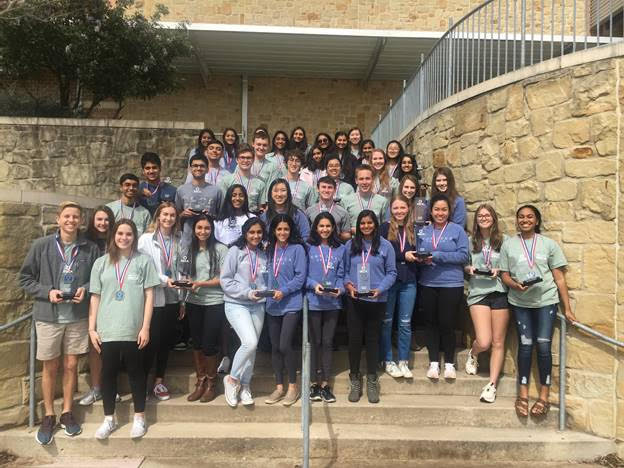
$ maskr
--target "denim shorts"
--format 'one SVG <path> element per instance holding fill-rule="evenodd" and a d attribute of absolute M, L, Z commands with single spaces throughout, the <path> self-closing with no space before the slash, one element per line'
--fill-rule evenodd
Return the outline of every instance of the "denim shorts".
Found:
<path fill-rule="evenodd" d="M 500 292 L 496 291 L 489 294 L 479 301 L 472 305 L 481 305 L 486 306 L 494 310 L 504 309 L 508 309 L 509 305 L 507 299 L 507 293 Z"/>

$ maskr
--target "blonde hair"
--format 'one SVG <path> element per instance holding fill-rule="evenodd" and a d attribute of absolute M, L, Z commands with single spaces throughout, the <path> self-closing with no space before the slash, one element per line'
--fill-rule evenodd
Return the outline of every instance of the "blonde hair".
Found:
<path fill-rule="evenodd" d="M 176 214 L 176 221 L 172 229 L 172 234 L 175 235 L 179 230 L 179 214 L 174 203 L 166 201 L 160 204 L 157 208 L 150 224 L 144 232 L 146 233 L 150 233 L 154 232 L 160 228 L 159 217 L 163 209 L 168 208 L 173 208 Z"/>
<path fill-rule="evenodd" d="M 77 203 L 73 201 L 64 201 L 59 204 L 57 211 L 57 215 L 60 215 L 65 209 L 70 208 L 74 208 L 78 209 L 81 215 L 83 211 L 81 206 Z"/>
<path fill-rule="evenodd" d="M 406 232 L 407 242 L 412 245 L 415 245 L 415 241 L 414 230 L 410 228 L 413 226 L 412 213 L 410 201 L 404 196 L 398 193 L 392 200 L 390 206 L 390 212 L 392 213 L 391 208 L 395 201 L 400 201 L 406 204 L 408 208 L 408 213 L 403 225 L 404 229 Z M 389 224 L 388 236 L 387 241 L 398 241 L 399 224 L 391 213 Z"/>

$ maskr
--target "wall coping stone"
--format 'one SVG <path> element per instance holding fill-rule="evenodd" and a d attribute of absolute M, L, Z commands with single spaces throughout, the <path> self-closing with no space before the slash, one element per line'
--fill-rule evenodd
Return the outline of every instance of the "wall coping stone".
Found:
<path fill-rule="evenodd" d="M 82 127 L 99 127 L 122 128 L 168 129 L 185 129 L 200 130 L 205 128 L 204 122 L 190 121 L 186 122 L 182 121 L 161 121 L 139 120 L 99 119 L 82 119 L 60 118 L 22 117 L 12 117 L 0 116 L 0 125 L 22 125 L 55 126 Z"/>
<path fill-rule="evenodd" d="M 108 203 L 111 199 L 103 199 L 60 193 L 40 191 L 33 191 L 21 190 L 18 188 L 0 188 L 0 202 L 28 203 L 40 205 L 58 205 L 62 202 L 71 200 L 79 204 L 84 208 L 91 208 Z"/>

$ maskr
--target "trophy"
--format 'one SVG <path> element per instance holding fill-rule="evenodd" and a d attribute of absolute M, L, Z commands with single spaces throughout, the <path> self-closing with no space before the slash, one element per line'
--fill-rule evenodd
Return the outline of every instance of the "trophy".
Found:
<path fill-rule="evenodd" d="M 261 269 L 260 273 L 264 287 L 263 289 L 258 289 L 256 284 L 255 292 L 256 296 L 266 298 L 273 297 L 275 291 L 271 289 L 268 289 L 270 280 L 269 276 L 269 272 L 265 264 Z"/>

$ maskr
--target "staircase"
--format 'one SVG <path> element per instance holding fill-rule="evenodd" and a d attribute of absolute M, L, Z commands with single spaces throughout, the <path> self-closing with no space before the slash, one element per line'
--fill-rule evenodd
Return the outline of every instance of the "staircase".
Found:
<path fill-rule="evenodd" d="M 468 354 L 465 350 L 458 353 L 458 379 L 454 382 L 432 382 L 424 376 L 428 363 L 426 350 L 411 354 L 415 378 L 411 381 L 395 380 L 384 374 L 380 376 L 381 402 L 375 405 L 368 404 L 365 394 L 358 404 L 347 402 L 348 382 L 348 357 L 346 351 L 335 351 L 334 368 L 337 373 L 333 388 L 338 400 L 335 404 L 311 403 L 311 466 L 396 466 L 396 462 L 417 466 L 428 460 L 457 465 L 501 466 L 505 463 L 563 462 L 594 459 L 616 450 L 612 441 L 573 431 L 557 432 L 558 409 L 553 407 L 544 421 L 521 421 L 516 417 L 513 407 L 516 386 L 513 377 L 503 377 L 499 384 L 497 401 L 493 404 L 480 403 L 478 397 L 488 375 L 469 376 L 462 371 Z M 265 405 L 262 398 L 273 390 L 274 383 L 268 354 L 259 353 L 252 388 L 256 401 L 255 407 L 228 408 L 222 395 L 210 403 L 190 403 L 185 400 L 195 383 L 190 352 L 172 352 L 166 382 L 173 395 L 169 401 L 157 403 L 153 397 L 147 403 L 148 433 L 141 441 L 132 441 L 129 436 L 132 410 L 131 395 L 125 395 L 117 410 L 119 428 L 108 441 L 98 441 L 92 436 L 104 417 L 101 402 L 86 408 L 75 405 L 74 410 L 79 421 L 83 422 L 83 434 L 71 440 L 60 431 L 56 433 L 54 443 L 47 447 L 39 446 L 27 428 L 11 429 L 0 434 L 0 447 L 24 457 L 50 462 L 59 457 L 136 458 L 147 457 L 142 466 L 162 467 L 167 466 L 296 466 L 300 464 L 302 450 L 300 401 L 292 408 Z M 129 388 L 125 375 L 120 383 L 123 392 Z M 78 383 L 81 391 L 88 389 L 83 377 Z"/>

